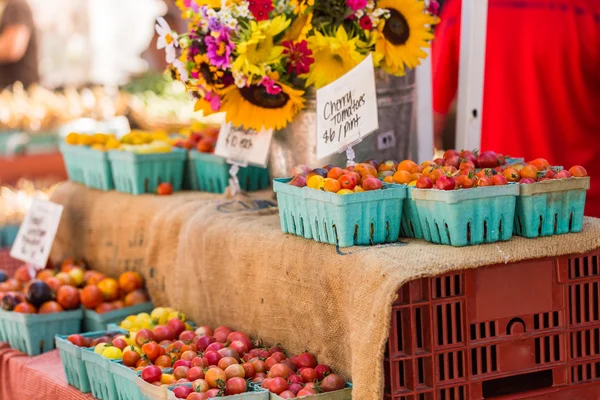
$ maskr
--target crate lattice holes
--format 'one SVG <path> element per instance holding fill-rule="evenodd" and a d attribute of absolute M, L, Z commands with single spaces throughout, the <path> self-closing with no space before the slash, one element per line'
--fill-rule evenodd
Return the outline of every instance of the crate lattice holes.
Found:
<path fill-rule="evenodd" d="M 600 398 L 600 283 L 600 253 L 595 251 L 584 255 L 542 259 L 456 272 L 437 277 L 412 281 L 400 288 L 392 310 L 391 330 L 384 361 L 385 381 L 385 400 L 465 400 L 535 398 L 554 400 L 570 399 L 572 395 Z"/>

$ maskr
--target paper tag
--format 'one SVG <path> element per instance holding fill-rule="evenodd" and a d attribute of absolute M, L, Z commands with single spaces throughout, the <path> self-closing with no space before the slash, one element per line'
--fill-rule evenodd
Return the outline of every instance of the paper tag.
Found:
<path fill-rule="evenodd" d="M 10 253 L 12 257 L 30 264 L 37 269 L 41 269 L 45 268 L 57 230 L 64 206 L 43 200 L 34 198 L 30 208 L 27 212 L 18 233 Z"/>
<path fill-rule="evenodd" d="M 378 121 L 378 113 L 374 69 L 372 57 L 370 54 L 364 61 L 339 79 L 317 91 L 317 158 L 321 159 L 334 153 L 344 151 L 347 147 L 356 143 L 379 128 Z"/>
<path fill-rule="evenodd" d="M 265 167 L 267 163 L 273 131 L 272 129 L 259 131 L 242 129 L 234 127 L 230 124 L 224 124 L 221 128 L 215 150 L 214 154 L 236 162 L 242 165 L 252 164 L 261 167 Z"/>

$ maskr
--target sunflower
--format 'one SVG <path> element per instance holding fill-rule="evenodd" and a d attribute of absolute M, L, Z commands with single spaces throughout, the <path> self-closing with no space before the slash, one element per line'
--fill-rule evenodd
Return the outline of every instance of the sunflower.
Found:
<path fill-rule="evenodd" d="M 403 75 L 405 66 L 412 69 L 420 64 L 420 59 L 427 58 L 427 53 L 422 49 L 430 47 L 430 41 L 434 36 L 430 29 L 430 25 L 436 24 L 439 20 L 425 12 L 425 5 L 424 1 L 406 0 L 379 0 L 377 4 L 379 8 L 386 9 L 390 13 L 389 18 L 380 22 L 378 26 L 379 36 L 376 43 L 374 55 L 375 66 L 380 66 L 389 73 L 396 75 Z"/>
<path fill-rule="evenodd" d="M 310 7 L 314 6 L 315 2 L 315 0 L 291 0 L 290 5 L 293 9 L 295 14 L 303 14 Z"/>
<path fill-rule="evenodd" d="M 339 26 L 335 36 L 327 36 L 317 31 L 307 40 L 315 61 L 311 66 L 309 73 L 304 76 L 307 79 L 306 86 L 315 85 L 317 89 L 323 87 L 339 78 L 356 66 L 364 59 L 364 55 L 360 54 L 357 49 L 358 37 L 350 38 L 344 28 Z"/>
<path fill-rule="evenodd" d="M 223 87 L 222 80 L 225 74 L 222 70 L 211 64 L 207 54 L 199 54 L 194 57 L 194 66 L 191 72 L 193 78 L 197 79 L 197 85 L 210 89 L 218 90 Z"/>
<path fill-rule="evenodd" d="M 237 44 L 236 51 L 238 55 L 232 66 L 233 71 L 239 71 L 249 76 L 254 75 L 265 75 L 265 66 L 276 62 L 280 59 L 284 49 L 282 46 L 276 46 L 274 42 L 274 37 L 284 31 L 289 25 L 291 21 L 282 15 L 272 19 L 258 22 L 254 21 L 250 21 L 248 32 L 243 32 L 241 41 Z"/>
<path fill-rule="evenodd" d="M 308 34 L 313 28 L 312 23 L 313 15 L 312 13 L 308 13 L 296 17 L 292 23 L 290 27 L 286 32 L 281 42 L 290 41 L 294 42 L 298 41 L 305 40 Z"/>
<path fill-rule="evenodd" d="M 236 126 L 259 131 L 263 129 L 283 129 L 304 106 L 303 92 L 278 81 L 274 83 L 283 89 L 276 95 L 268 94 L 265 86 L 258 84 L 253 84 L 242 88 L 232 85 L 223 91 L 220 110 L 226 112 L 227 121 Z"/>

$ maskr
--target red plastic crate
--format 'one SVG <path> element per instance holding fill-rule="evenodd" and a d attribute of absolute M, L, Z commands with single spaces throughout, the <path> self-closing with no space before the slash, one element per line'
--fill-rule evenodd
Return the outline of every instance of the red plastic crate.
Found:
<path fill-rule="evenodd" d="M 536 398 L 554 400 L 600 399 L 600 250 L 583 255 L 541 259 L 456 272 L 441 276 L 413 281 L 402 287 L 393 306 L 391 328 L 384 364 L 385 376 L 385 398 L 391 400 L 448 400 L 523 399 Z"/>

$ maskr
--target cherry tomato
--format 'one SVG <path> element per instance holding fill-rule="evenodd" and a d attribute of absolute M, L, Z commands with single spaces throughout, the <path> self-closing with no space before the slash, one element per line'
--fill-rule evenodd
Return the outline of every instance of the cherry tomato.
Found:
<path fill-rule="evenodd" d="M 292 372 L 290 368 L 286 365 L 281 363 L 277 363 L 270 368 L 268 375 L 271 378 L 280 377 L 285 379 L 289 378 L 288 377 Z"/>
<path fill-rule="evenodd" d="M 171 195 L 173 192 L 173 188 L 171 184 L 167 182 L 162 182 L 164 183 L 160 183 L 157 188 L 157 194 L 160 195 Z"/>
<path fill-rule="evenodd" d="M 233 395 L 238 394 L 245 393 L 247 389 L 246 381 L 241 377 L 233 377 L 228 379 L 225 386 L 225 395 Z"/>
<path fill-rule="evenodd" d="M 234 377 L 246 378 L 245 377 L 245 370 L 241 365 L 237 364 L 235 364 L 228 366 L 225 370 L 225 371 L 228 380 Z"/>
<path fill-rule="evenodd" d="M 143 380 L 149 383 L 157 382 L 161 383 L 160 382 L 162 375 L 162 371 L 156 366 L 147 366 L 142 372 L 141 376 Z"/>
<path fill-rule="evenodd" d="M 160 355 L 160 346 L 155 342 L 147 342 L 149 343 L 145 343 L 142 347 L 142 352 L 147 356 L 150 361 L 154 362 Z"/>
<path fill-rule="evenodd" d="M 492 177 L 492 182 L 494 186 L 501 186 L 509 184 L 505 176 L 501 174 L 499 174 Z"/>
<path fill-rule="evenodd" d="M 226 382 L 227 378 L 226 374 L 225 373 L 221 368 L 216 367 L 214 368 L 210 368 L 205 374 L 205 379 L 208 383 L 211 388 L 218 388 L 220 383 Z"/>
<path fill-rule="evenodd" d="M 585 168 L 581 166 L 574 166 L 569 169 L 569 173 L 574 177 L 584 177 L 588 176 L 587 172 Z"/>
<path fill-rule="evenodd" d="M 428 177 L 424 176 L 420 178 L 419 179 L 416 184 L 416 187 L 420 189 L 429 189 L 433 188 L 433 181 Z"/>
<path fill-rule="evenodd" d="M 123 354 L 123 364 L 128 367 L 133 368 L 137 366 L 137 364 L 141 357 L 137 352 L 130 350 L 125 350 Z"/>
<path fill-rule="evenodd" d="M 251 378 L 255 376 L 255 371 L 254 367 L 251 363 L 247 362 L 241 365 L 244 370 L 244 376 L 248 378 Z"/>
<path fill-rule="evenodd" d="M 479 177 L 476 182 L 476 186 L 481 187 L 488 186 L 492 186 L 493 184 L 491 178 L 490 178 L 486 176 L 482 176 L 484 177 Z"/>
<path fill-rule="evenodd" d="M 345 387 L 345 383 L 343 379 L 339 375 L 335 374 L 328 374 L 322 381 L 320 385 L 321 389 L 325 392 L 330 392 L 340 390 Z"/>
<path fill-rule="evenodd" d="M 317 379 L 317 375 L 316 371 L 312 368 L 304 368 L 300 374 L 304 383 L 313 382 Z"/>
<path fill-rule="evenodd" d="M 158 367 L 168 368 L 172 367 L 172 360 L 169 356 L 165 355 L 161 355 L 154 361 L 155 365 L 160 366 Z"/>
<path fill-rule="evenodd" d="M 279 377 L 271 379 L 271 380 L 268 385 L 268 390 L 273 393 L 278 394 L 279 394 L 288 389 L 288 385 L 287 381 L 283 378 Z"/>

